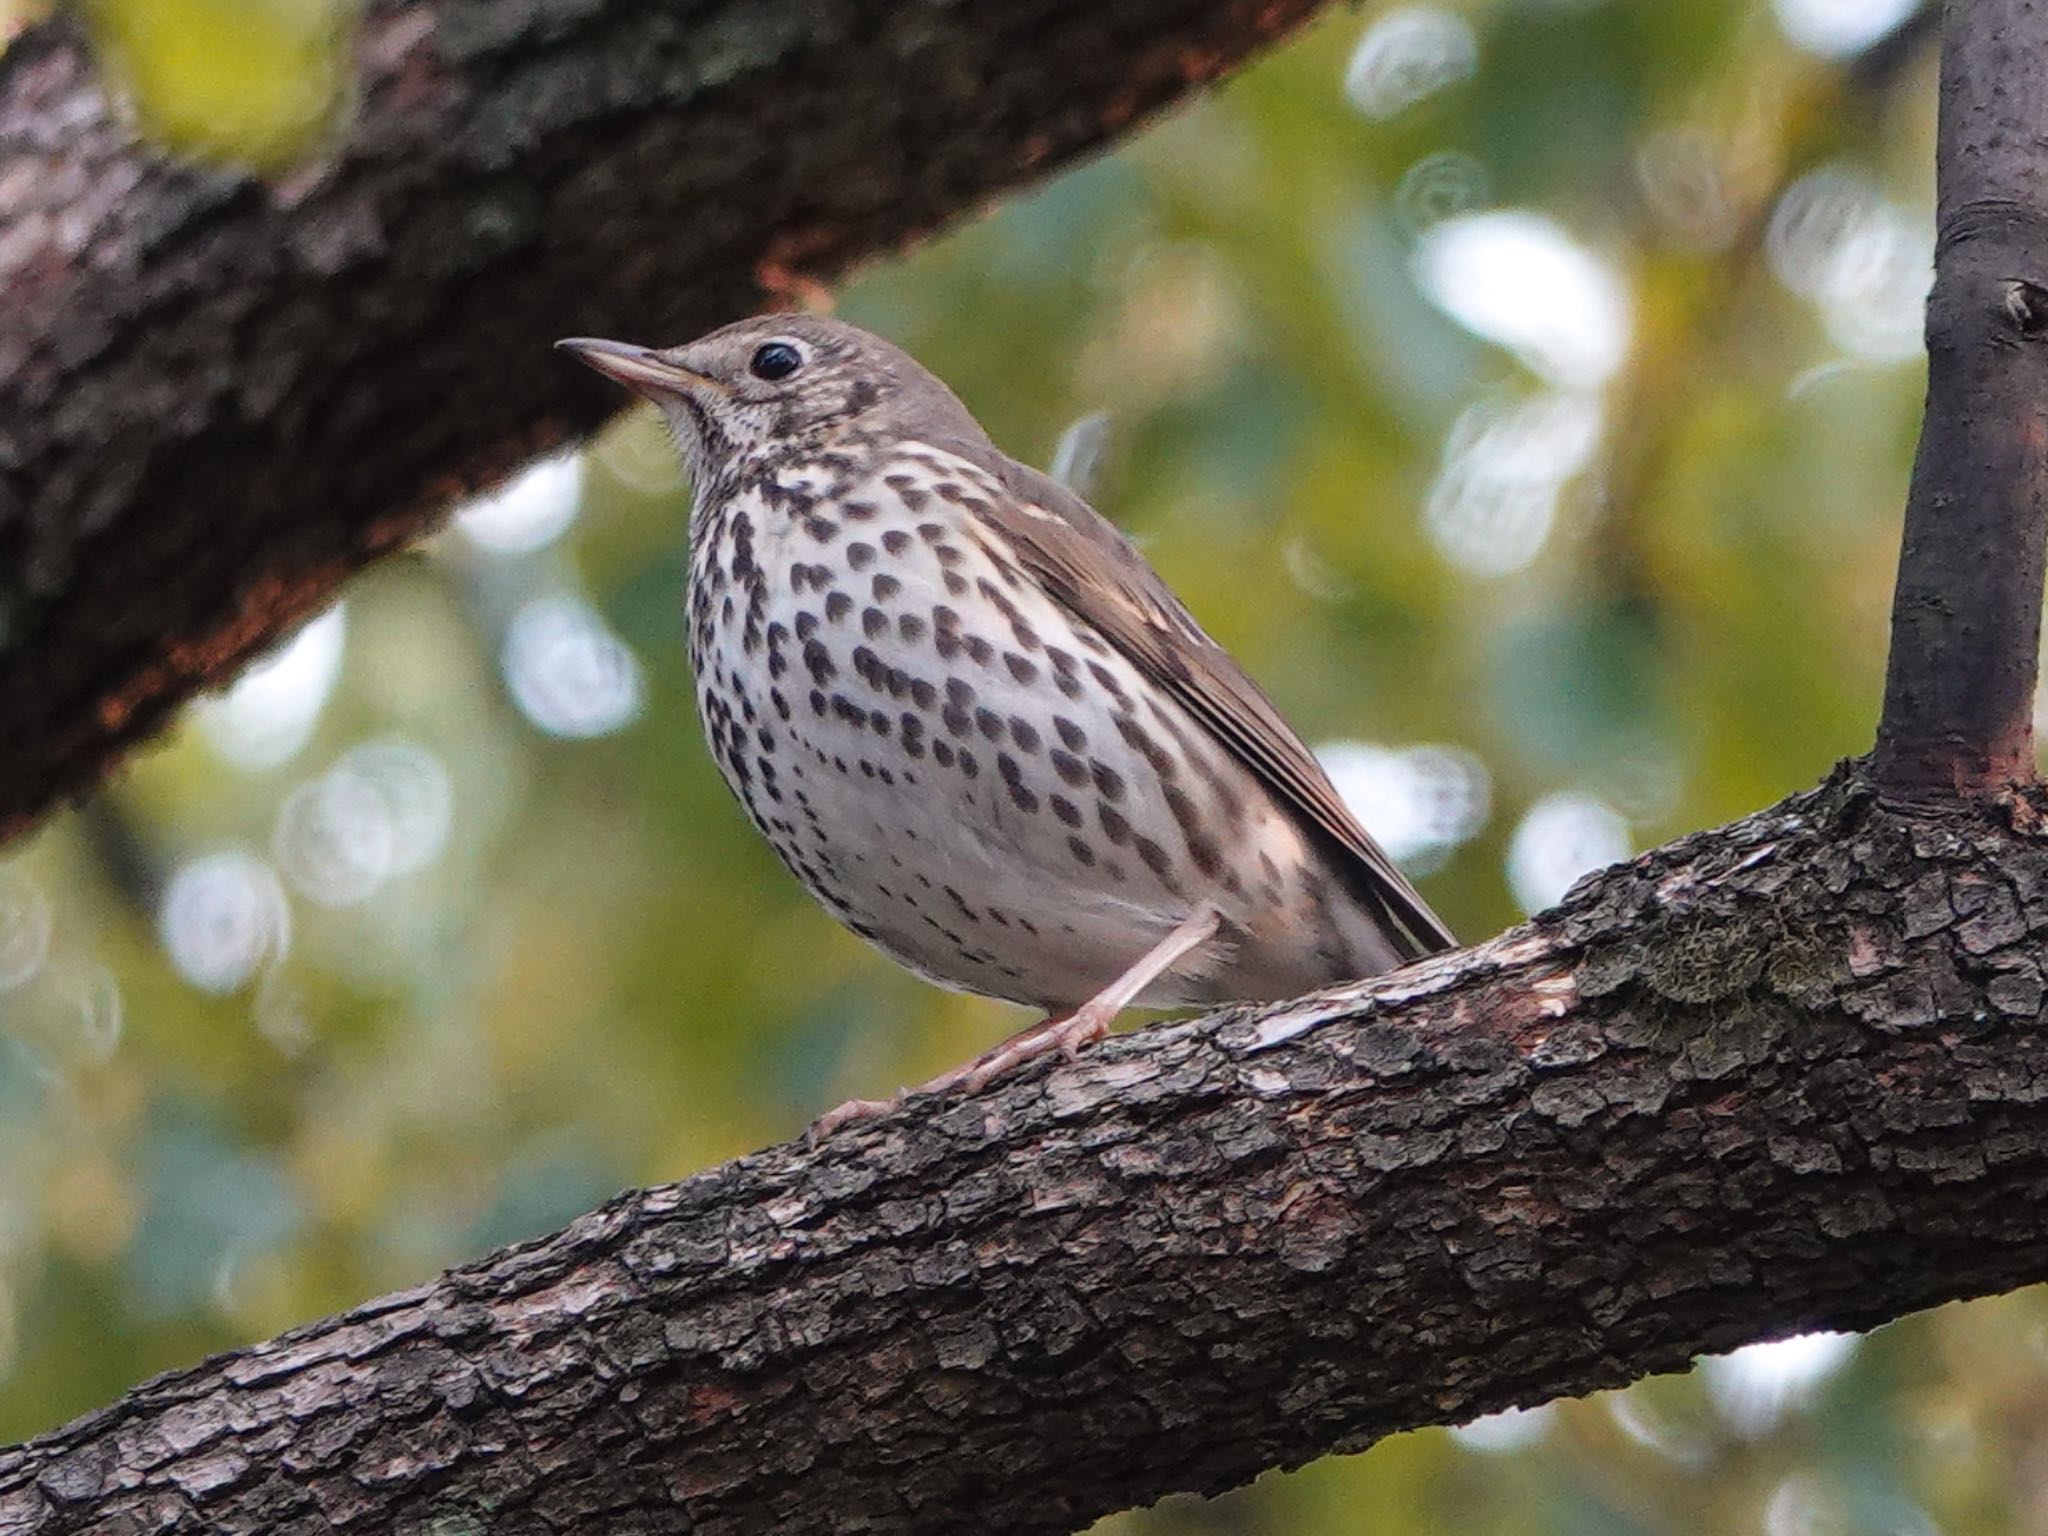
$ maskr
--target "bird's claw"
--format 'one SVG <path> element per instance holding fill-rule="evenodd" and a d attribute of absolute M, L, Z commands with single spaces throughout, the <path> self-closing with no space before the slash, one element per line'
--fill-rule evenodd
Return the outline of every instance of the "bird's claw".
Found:
<path fill-rule="evenodd" d="M 899 1089 L 897 1093 L 886 1099 L 850 1099 L 818 1116 L 806 1129 L 804 1143 L 807 1150 L 815 1150 L 820 1141 L 845 1124 L 880 1116 L 898 1107 L 906 1097 L 909 1090 Z"/>

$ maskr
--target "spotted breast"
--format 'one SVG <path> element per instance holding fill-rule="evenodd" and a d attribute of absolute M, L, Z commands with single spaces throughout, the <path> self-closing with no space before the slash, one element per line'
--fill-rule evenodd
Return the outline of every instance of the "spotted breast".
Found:
<path fill-rule="evenodd" d="M 687 624 L 704 728 L 723 775 L 777 855 L 834 916 L 896 960 L 940 984 L 1044 1007 L 1053 1017 L 927 1087 L 975 1087 L 1022 1060 L 1096 1039 L 1124 1005 L 1268 999 L 1384 969 L 1451 944 L 1449 932 L 1353 817 L 1300 739 L 1117 530 L 1067 489 L 999 453 L 953 393 L 896 347 L 842 322 L 782 314 L 743 322 L 669 351 L 588 339 L 563 344 L 660 405 L 695 485 Z M 830 1125 L 879 1106 L 861 1099 L 825 1117 Z"/>

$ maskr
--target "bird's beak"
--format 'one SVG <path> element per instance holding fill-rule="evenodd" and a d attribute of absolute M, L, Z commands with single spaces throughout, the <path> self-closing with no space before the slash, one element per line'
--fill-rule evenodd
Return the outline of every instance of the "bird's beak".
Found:
<path fill-rule="evenodd" d="M 673 395 L 707 387 L 717 387 L 714 380 L 666 360 L 656 349 L 617 341 L 594 338 L 567 338 L 554 343 L 558 349 L 564 350 L 598 372 L 643 395 Z"/>

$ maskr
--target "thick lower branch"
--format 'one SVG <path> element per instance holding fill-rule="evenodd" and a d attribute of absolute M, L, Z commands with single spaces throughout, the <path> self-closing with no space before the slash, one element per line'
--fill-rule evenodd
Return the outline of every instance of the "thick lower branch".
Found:
<path fill-rule="evenodd" d="M 1810 795 L 1608 872 L 1546 918 L 1484 946 L 1309 1001 L 1150 1029 L 963 1103 L 920 1102 L 809 1154 L 788 1146 L 613 1203 L 557 1236 L 142 1388 L 119 1404 L 0 1458 L 0 1534 L 151 1531 L 1056 1532 L 1178 1489 L 1214 1490 L 1400 1429 L 1605 1386 L 1789 1328 L 1872 1325 L 1917 1307 L 2048 1277 L 2048 1052 L 2041 1031 L 2048 844 L 1982 812 L 1899 814 L 1846 772 Z"/>
<path fill-rule="evenodd" d="M 2040 148 L 2041 123 L 2048 120 L 2048 14 L 2032 0 L 1950 0 L 1945 21 L 1938 167 L 1940 237 L 1927 328 L 1929 371 L 1926 411 L 1907 510 L 1875 771 L 1889 793 L 1925 797 L 1983 793 L 2035 778 L 2033 717 L 2048 520 L 2048 261 L 2048 163 Z"/>
<path fill-rule="evenodd" d="M 181 165 L 140 145 L 97 81 L 76 28 L 61 17 L 34 28 L 0 57 L 0 841 L 94 784 L 120 753 L 327 599 L 350 570 L 421 532 L 460 489 L 494 478 L 548 444 L 590 429 L 617 405 L 603 385 L 547 350 L 564 333 L 681 339 L 750 311 L 798 275 L 831 275 L 1102 145 L 1306 19 L 1320 0 L 978 0 L 910 6 L 866 0 L 368 0 L 359 46 L 358 113 L 327 161 L 276 181 Z"/>

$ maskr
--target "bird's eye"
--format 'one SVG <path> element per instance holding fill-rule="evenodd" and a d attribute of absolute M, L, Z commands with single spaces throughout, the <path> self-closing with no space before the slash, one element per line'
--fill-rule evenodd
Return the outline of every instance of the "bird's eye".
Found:
<path fill-rule="evenodd" d="M 802 356 L 796 347 L 786 342 L 772 341 L 761 345 L 754 353 L 750 362 L 750 370 L 758 378 L 768 381 L 777 381 L 788 378 L 802 366 Z"/>

